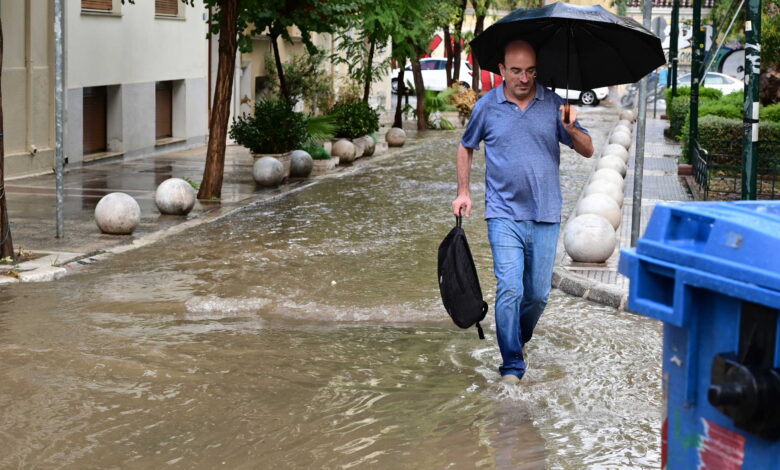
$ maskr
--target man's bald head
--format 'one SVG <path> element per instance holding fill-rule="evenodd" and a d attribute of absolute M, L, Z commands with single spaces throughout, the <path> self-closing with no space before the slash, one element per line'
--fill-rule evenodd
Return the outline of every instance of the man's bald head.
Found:
<path fill-rule="evenodd" d="M 527 41 L 521 40 L 515 40 L 507 43 L 504 47 L 504 52 L 501 64 L 506 64 L 507 55 L 522 54 L 531 56 L 535 65 L 536 59 L 536 54 L 534 48 Z"/>

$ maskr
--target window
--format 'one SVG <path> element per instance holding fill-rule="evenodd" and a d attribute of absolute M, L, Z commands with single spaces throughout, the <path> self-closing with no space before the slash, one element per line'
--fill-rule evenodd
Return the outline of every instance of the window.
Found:
<path fill-rule="evenodd" d="M 178 16 L 179 12 L 179 6 L 180 0 L 155 0 L 155 11 L 156 15 L 173 16 Z"/>
<path fill-rule="evenodd" d="M 107 150 L 107 91 L 106 87 L 91 87 L 83 89 L 83 151 L 84 155 L 95 153 L 104 152 Z"/>
<path fill-rule="evenodd" d="M 720 76 L 713 74 L 707 74 L 705 81 L 707 85 L 720 85 L 724 84 L 724 79 Z"/>
<path fill-rule="evenodd" d="M 107 12 L 113 12 L 113 0 L 81 0 L 81 4 L 82 10 L 91 10 Z"/>
<path fill-rule="evenodd" d="M 156 140 L 172 137 L 173 95 L 173 82 L 169 81 L 165 81 L 156 83 Z"/>
<path fill-rule="evenodd" d="M 425 61 L 421 62 L 421 70 L 436 70 L 436 62 L 438 61 Z"/>

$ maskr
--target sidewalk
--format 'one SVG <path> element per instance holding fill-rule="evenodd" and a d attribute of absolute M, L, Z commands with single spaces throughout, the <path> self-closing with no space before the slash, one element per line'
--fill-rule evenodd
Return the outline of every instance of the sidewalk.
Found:
<path fill-rule="evenodd" d="M 622 221 L 618 229 L 618 247 L 604 265 L 597 265 L 574 262 L 566 253 L 563 246 L 563 229 L 558 243 L 558 252 L 553 279 L 553 286 L 567 293 L 621 309 L 626 309 L 628 290 L 628 279 L 618 272 L 619 250 L 630 246 L 633 205 L 635 141 L 630 148 L 629 169 L 625 179 L 624 204 L 622 210 Z M 657 203 L 667 201 L 688 201 L 692 199 L 677 174 L 677 159 L 681 150 L 680 145 L 664 138 L 663 131 L 668 125 L 668 120 L 652 119 L 652 111 L 648 113 L 645 145 L 641 224 L 640 237 L 644 230 Z M 600 157 L 602 149 L 596 149 L 596 155 Z M 633 139 L 636 135 L 636 125 L 634 125 Z"/>
<path fill-rule="evenodd" d="M 338 166 L 334 172 L 288 183 L 273 189 L 257 189 L 252 177 L 253 158 L 247 149 L 233 145 L 227 147 L 221 202 L 198 201 L 188 216 L 160 215 L 153 199 L 157 186 L 170 177 L 188 178 L 197 182 L 201 181 L 205 160 L 206 146 L 156 156 L 71 169 L 64 174 L 64 238 L 56 239 L 55 212 L 55 178 L 53 174 L 7 180 L 5 185 L 14 250 L 34 259 L 13 266 L 0 265 L 0 284 L 22 281 L 50 281 L 63 276 L 68 272 L 106 257 L 152 243 L 168 236 L 226 215 L 250 204 L 275 198 L 310 186 L 323 180 L 355 173 L 368 164 L 414 149 L 416 132 L 407 129 L 407 139 L 404 147 L 390 148 L 378 144 L 375 156 L 358 159 L 352 165 Z M 141 222 L 132 235 L 123 236 L 102 234 L 94 222 L 94 209 L 100 199 L 110 192 L 124 192 L 134 197 L 141 207 Z M 382 129 L 377 135 L 384 135 L 387 129 Z"/>

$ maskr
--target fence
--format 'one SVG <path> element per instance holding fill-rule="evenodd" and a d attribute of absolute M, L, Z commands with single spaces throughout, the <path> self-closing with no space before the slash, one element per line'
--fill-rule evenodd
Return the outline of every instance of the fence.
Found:
<path fill-rule="evenodd" d="M 703 139 L 699 141 L 698 149 L 693 157 L 694 177 L 703 194 L 704 200 L 737 200 L 741 198 L 742 178 L 743 165 L 742 160 L 742 140 L 725 140 Z M 759 141 L 757 156 L 757 199 L 780 199 L 780 141 Z"/>

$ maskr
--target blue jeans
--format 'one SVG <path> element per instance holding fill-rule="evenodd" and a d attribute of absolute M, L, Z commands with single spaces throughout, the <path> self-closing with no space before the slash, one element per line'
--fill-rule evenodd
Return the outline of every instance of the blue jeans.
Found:
<path fill-rule="evenodd" d="M 546 305 L 551 288 L 551 282 L 560 224 L 529 221 L 517 221 L 501 218 L 492 218 L 487 220 L 488 226 L 488 234 L 494 262 L 494 271 L 497 281 L 495 313 L 498 344 L 501 352 L 503 363 L 499 370 L 502 375 L 512 374 L 520 377 L 524 375 L 526 367 L 521 348 L 531 339 L 535 327 Z"/>

